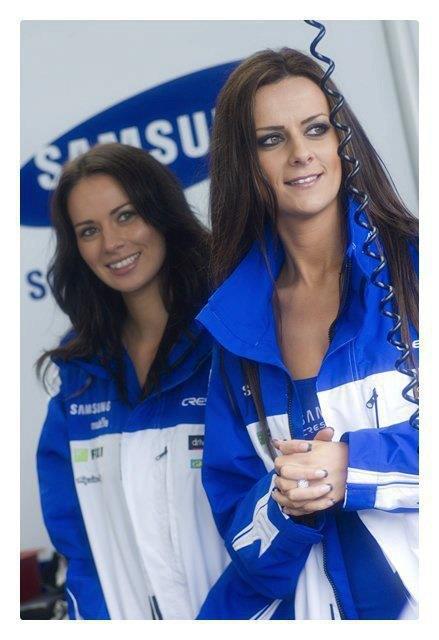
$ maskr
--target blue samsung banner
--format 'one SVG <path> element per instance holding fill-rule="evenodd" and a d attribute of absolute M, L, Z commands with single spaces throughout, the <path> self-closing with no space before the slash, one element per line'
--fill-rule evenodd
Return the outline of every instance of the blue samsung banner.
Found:
<path fill-rule="evenodd" d="M 165 164 L 178 176 L 184 188 L 192 186 L 207 178 L 208 172 L 207 157 L 215 104 L 218 93 L 237 63 L 233 62 L 195 72 L 168 82 L 143 92 L 109 108 L 77 126 L 37 152 L 21 169 L 21 224 L 36 227 L 50 226 L 49 211 L 50 196 L 57 183 L 63 164 L 83 153 L 97 143 L 118 142 L 142 148 L 150 152 L 156 159 Z"/>

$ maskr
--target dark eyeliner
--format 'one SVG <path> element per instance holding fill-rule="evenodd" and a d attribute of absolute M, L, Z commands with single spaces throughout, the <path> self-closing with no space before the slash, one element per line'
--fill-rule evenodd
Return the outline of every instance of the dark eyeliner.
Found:
<path fill-rule="evenodd" d="M 269 146 L 274 146 L 276 143 L 268 145 L 263 144 L 271 138 L 276 137 L 280 139 L 281 139 L 281 135 L 276 133 L 270 133 L 258 139 L 257 138 L 257 142 L 258 146 L 262 146 L 262 147 L 266 146 L 271 147 Z"/>
<path fill-rule="evenodd" d="M 324 122 L 316 122 L 311 125 L 306 131 L 306 133 L 307 133 L 313 129 L 317 128 L 324 129 L 319 134 L 314 134 L 316 138 L 317 137 L 324 134 L 325 133 L 330 129 L 330 125 L 328 123 Z"/>

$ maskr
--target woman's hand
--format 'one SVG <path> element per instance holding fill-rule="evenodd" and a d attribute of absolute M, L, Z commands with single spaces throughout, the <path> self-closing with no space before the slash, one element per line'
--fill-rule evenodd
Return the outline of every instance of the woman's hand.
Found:
<path fill-rule="evenodd" d="M 327 428 L 319 432 L 313 441 L 298 440 L 278 441 L 273 441 L 274 446 L 283 454 L 275 459 L 276 476 L 275 481 L 276 488 L 273 493 L 273 499 L 283 507 L 284 513 L 294 516 L 300 516 L 309 514 L 329 508 L 344 498 L 347 474 L 348 454 L 348 446 L 344 443 L 330 441 L 333 434 L 332 429 Z M 297 482 L 302 479 L 309 481 L 309 487 L 303 488 L 298 487 Z"/>

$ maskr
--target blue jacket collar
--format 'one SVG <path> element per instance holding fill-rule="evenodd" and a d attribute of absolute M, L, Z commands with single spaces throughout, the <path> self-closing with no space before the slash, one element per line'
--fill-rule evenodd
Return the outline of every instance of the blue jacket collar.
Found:
<path fill-rule="evenodd" d="M 189 378 L 210 355 L 212 339 L 203 327 L 193 320 L 177 342 L 170 351 L 167 370 L 163 374 L 160 386 L 160 392 L 165 391 L 179 384 Z M 111 373 L 108 368 L 103 364 L 102 359 L 97 356 L 89 360 L 81 359 L 74 359 L 67 363 L 79 368 L 87 374 L 102 379 L 112 379 Z M 141 393 L 132 361 L 126 351 L 124 355 L 128 379 L 127 384 L 130 401 Z M 70 331 L 61 342 L 65 344 L 72 336 L 74 331 Z M 63 364 L 60 360 L 55 364 Z"/>
<path fill-rule="evenodd" d="M 224 347 L 239 356 L 284 367 L 277 343 L 272 300 L 274 285 L 282 267 L 285 255 L 281 242 L 268 226 L 265 232 L 266 258 L 259 242 L 255 242 L 241 262 L 219 288 L 213 294 L 197 318 Z M 350 287 L 352 292 L 361 293 L 365 277 L 368 278 L 376 263 L 362 252 L 363 244 L 368 232 L 355 222 L 354 215 L 359 205 L 351 198 L 346 205 L 347 229 L 346 257 L 351 261 L 351 276 Z M 344 327 L 349 331 L 335 337 L 332 350 L 351 337 L 352 333 L 358 330 L 363 316 L 356 311 L 350 318 L 349 325 Z"/>

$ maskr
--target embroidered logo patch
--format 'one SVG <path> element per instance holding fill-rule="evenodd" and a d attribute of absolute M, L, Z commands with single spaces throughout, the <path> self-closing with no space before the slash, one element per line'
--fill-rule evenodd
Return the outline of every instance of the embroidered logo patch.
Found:
<path fill-rule="evenodd" d="M 202 467 L 202 459 L 191 459 L 190 464 L 191 468 L 194 469 L 198 469 Z"/>
<path fill-rule="evenodd" d="M 188 438 L 188 446 L 189 450 L 200 450 L 204 448 L 204 435 L 190 435 Z"/>

